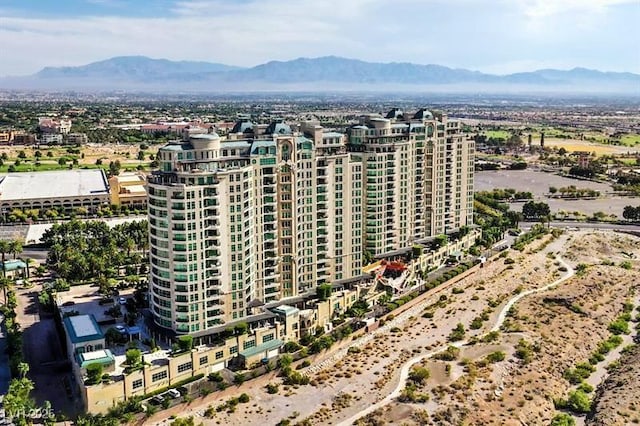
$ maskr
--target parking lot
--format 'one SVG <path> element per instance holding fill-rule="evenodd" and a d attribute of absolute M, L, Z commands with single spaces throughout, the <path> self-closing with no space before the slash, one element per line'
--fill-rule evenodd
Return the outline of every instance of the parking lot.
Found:
<path fill-rule="evenodd" d="M 625 197 L 611 196 L 612 187 L 608 184 L 567 178 L 550 173 L 528 170 L 517 171 L 509 170 L 500 170 L 496 171 L 479 171 L 475 173 L 475 191 L 489 191 L 499 188 L 512 188 L 518 191 L 524 191 L 531 192 L 537 201 L 543 201 L 549 205 L 552 213 L 563 211 L 568 212 L 578 212 L 590 216 L 597 212 L 603 212 L 609 215 L 613 214 L 621 218 L 624 206 L 637 204 L 637 199 Z M 587 188 L 599 191 L 602 195 L 596 199 L 569 200 L 565 199 L 547 198 L 549 187 L 554 187 L 558 188 L 572 186 L 579 188 Z M 522 203 L 511 203 L 511 210 L 522 211 Z"/>

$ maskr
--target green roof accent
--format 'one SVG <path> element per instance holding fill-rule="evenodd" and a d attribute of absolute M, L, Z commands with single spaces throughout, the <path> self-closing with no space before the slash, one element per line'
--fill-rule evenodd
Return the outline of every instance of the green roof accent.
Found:
<path fill-rule="evenodd" d="M 182 143 L 178 144 L 174 143 L 170 143 L 159 149 L 162 151 L 186 151 L 193 150 L 193 146 L 189 143 Z"/>
<path fill-rule="evenodd" d="M 26 263 L 21 260 L 17 259 L 13 260 L 11 260 L 5 261 L 3 266 L 1 267 L 6 271 L 14 271 L 20 269 L 26 269 L 27 267 Z"/>
<path fill-rule="evenodd" d="M 290 316 L 295 314 L 299 312 L 299 309 L 288 305 L 281 305 L 272 309 L 271 310 L 275 313 L 281 314 L 285 316 Z"/>
<path fill-rule="evenodd" d="M 248 358 L 260 353 L 269 351 L 281 347 L 284 342 L 278 339 L 273 340 L 254 347 L 248 349 L 241 352 L 239 355 L 245 358 Z"/>
<path fill-rule="evenodd" d="M 103 349 L 95 351 L 84 353 L 80 353 L 76 355 L 78 363 L 82 369 L 83 368 L 90 364 L 99 363 L 106 366 L 115 363 L 115 357 L 109 349 Z"/>
<path fill-rule="evenodd" d="M 63 323 L 68 336 L 72 343 L 78 343 L 103 339 L 105 338 L 93 315 L 77 315 L 63 318 Z"/>

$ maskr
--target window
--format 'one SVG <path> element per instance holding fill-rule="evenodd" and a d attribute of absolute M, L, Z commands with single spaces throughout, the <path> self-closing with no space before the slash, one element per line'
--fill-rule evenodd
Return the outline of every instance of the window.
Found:
<path fill-rule="evenodd" d="M 216 360 L 219 359 L 223 358 L 223 351 L 219 351 L 217 352 L 216 352 L 215 356 Z"/>
<path fill-rule="evenodd" d="M 243 349 L 245 350 L 256 346 L 256 344 L 255 340 L 248 340 L 250 341 L 245 341 L 243 344 Z"/>
<path fill-rule="evenodd" d="M 202 356 L 204 357 L 200 357 L 199 363 L 201 364 L 199 365 L 204 365 L 208 364 L 208 356 Z"/>
<path fill-rule="evenodd" d="M 137 379 L 132 382 L 132 387 L 134 390 L 139 388 L 143 386 L 143 379 Z"/>
<path fill-rule="evenodd" d="M 166 379 L 168 377 L 168 373 L 167 370 L 165 370 L 160 372 L 152 374 L 152 382 L 156 382 L 160 380 Z"/>
<path fill-rule="evenodd" d="M 184 372 L 192 369 L 192 362 L 189 362 L 179 365 L 177 369 L 178 373 L 182 373 Z"/>
<path fill-rule="evenodd" d="M 270 334 L 263 336 L 263 340 L 262 338 L 263 343 L 265 343 L 274 339 L 274 336 L 272 332 L 271 334 Z"/>
<path fill-rule="evenodd" d="M 230 353 L 233 354 L 237 353 L 238 351 L 238 346 L 232 346 L 230 349 Z"/>

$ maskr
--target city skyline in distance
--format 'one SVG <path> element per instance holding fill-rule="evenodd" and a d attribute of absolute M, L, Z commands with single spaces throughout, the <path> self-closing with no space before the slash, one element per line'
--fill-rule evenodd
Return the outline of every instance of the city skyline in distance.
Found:
<path fill-rule="evenodd" d="M 245 67 L 250 67 L 273 60 L 288 60 L 298 57 L 342 56 L 372 62 L 407 62 L 419 64 L 439 64 L 453 68 L 463 68 L 499 75 L 547 68 L 568 69 L 579 67 L 609 71 L 640 72 L 640 56 L 628 31 L 640 17 L 640 4 L 630 0 L 601 0 L 549 2 L 524 0 L 490 2 L 401 0 L 391 3 L 378 0 L 358 0 L 347 3 L 331 0 L 323 2 L 301 1 L 293 3 L 280 0 L 206 1 L 157 1 L 146 5 L 126 0 L 67 0 L 56 2 L 6 0 L 0 8 L 3 25 L 0 29 L 4 52 L 9 59 L 0 68 L 0 76 L 29 75 L 47 66 L 77 66 L 115 56 L 141 55 L 176 60 L 210 61 Z"/>

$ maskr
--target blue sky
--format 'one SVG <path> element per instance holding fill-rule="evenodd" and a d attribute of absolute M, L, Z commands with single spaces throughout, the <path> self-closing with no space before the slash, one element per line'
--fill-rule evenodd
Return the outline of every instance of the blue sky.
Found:
<path fill-rule="evenodd" d="M 45 66 L 80 65 L 114 56 L 139 55 L 176 60 L 201 60 L 245 66 L 252 66 L 266 61 L 332 55 L 382 62 L 403 61 L 425 64 L 431 63 L 501 74 L 545 68 L 567 69 L 578 66 L 603 70 L 640 72 L 640 37 L 636 31 L 640 19 L 640 0 L 135 0 L 0 0 L 0 75 L 32 74 Z"/>

